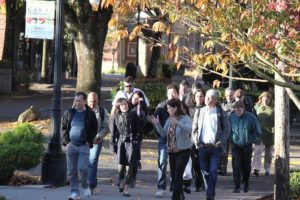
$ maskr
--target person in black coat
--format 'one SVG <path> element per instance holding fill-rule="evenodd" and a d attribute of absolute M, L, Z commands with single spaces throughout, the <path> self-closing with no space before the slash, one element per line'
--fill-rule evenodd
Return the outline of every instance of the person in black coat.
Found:
<path fill-rule="evenodd" d="M 139 91 L 135 91 L 132 95 L 130 99 L 129 98 L 129 103 L 131 111 L 136 113 L 140 119 L 142 131 L 141 134 L 141 139 L 142 139 L 144 134 L 148 134 L 149 132 L 153 130 L 153 124 L 149 121 L 146 119 L 149 117 L 148 113 L 149 113 L 148 109 L 143 92 Z M 139 168 L 141 169 L 141 164 L 140 159 L 141 161 L 141 156 L 140 154 L 136 166 L 134 166 L 132 180 L 130 187 L 133 188 L 135 187 L 137 173 Z M 141 149 L 142 142 L 141 140 L 140 147 Z M 142 150 L 138 151 L 141 152 L 141 151 Z"/>
<path fill-rule="evenodd" d="M 124 98 L 119 98 L 116 103 L 116 109 L 114 114 L 111 119 L 110 126 L 111 135 L 110 144 L 111 149 L 116 156 L 118 165 L 119 178 L 120 182 L 119 191 L 123 192 L 123 196 L 129 197 L 130 195 L 128 189 L 131 182 L 134 167 L 139 159 L 140 154 L 141 132 L 141 126 L 140 120 L 136 112 L 131 112 L 129 109 L 129 105 L 128 101 Z"/>

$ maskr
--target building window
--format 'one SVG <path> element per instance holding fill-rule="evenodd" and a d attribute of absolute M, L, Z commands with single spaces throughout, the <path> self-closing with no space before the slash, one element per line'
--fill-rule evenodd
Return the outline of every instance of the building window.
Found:
<path fill-rule="evenodd" d="M 128 42 L 127 51 L 127 56 L 130 57 L 135 57 L 136 55 L 136 42 Z"/>

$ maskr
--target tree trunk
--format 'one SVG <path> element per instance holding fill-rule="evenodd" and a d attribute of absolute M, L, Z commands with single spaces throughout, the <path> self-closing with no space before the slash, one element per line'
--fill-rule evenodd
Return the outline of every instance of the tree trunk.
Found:
<path fill-rule="evenodd" d="M 77 78 L 76 91 L 81 91 L 87 93 L 93 91 L 99 94 L 100 99 L 101 77 L 102 65 L 103 49 L 108 28 L 108 23 L 111 17 L 112 13 L 112 7 L 100 9 L 100 7 L 98 11 L 92 11 L 90 6 L 88 2 L 84 1 L 78 1 L 81 12 L 82 15 L 79 16 L 71 15 L 74 14 L 67 6 L 66 11 L 67 19 L 67 23 L 73 24 L 73 28 L 76 27 L 75 32 L 74 43 L 77 59 L 78 67 Z M 74 17 L 76 19 L 74 22 Z"/>
<path fill-rule="evenodd" d="M 99 93 L 100 93 L 101 66 L 102 56 L 101 50 L 98 44 L 94 44 L 96 45 L 90 44 L 94 41 L 88 41 L 88 45 L 85 40 L 83 39 L 91 36 L 88 33 L 84 34 L 79 33 L 79 35 L 78 40 L 74 41 L 77 58 L 78 66 L 77 78 L 76 91 L 80 91 L 88 93 L 89 92 L 93 91 Z"/>
<path fill-rule="evenodd" d="M 161 51 L 161 47 L 159 46 L 153 46 L 152 51 L 152 53 L 148 69 L 147 78 L 155 78 L 157 73 L 157 69 L 159 58 L 160 60 Z M 161 32 L 158 32 L 153 34 L 153 38 L 158 41 L 160 41 L 161 37 Z M 155 41 L 154 43 L 156 43 Z"/>
<path fill-rule="evenodd" d="M 138 48 L 139 56 L 138 55 L 139 63 L 138 61 L 139 65 L 139 72 L 138 70 L 139 74 L 140 75 L 144 77 L 147 77 L 148 69 L 149 65 L 148 67 L 147 60 L 148 60 L 147 57 L 148 54 L 147 53 L 148 50 L 146 41 L 140 38 L 137 40 L 139 40 L 139 44 Z"/>
<path fill-rule="evenodd" d="M 285 88 L 275 85 L 275 107 L 274 105 L 275 113 L 275 154 L 275 173 L 274 196 L 274 200 L 285 200 L 289 199 L 289 151 L 290 153 L 289 144 L 289 99 Z M 274 77 L 278 79 L 277 75 Z"/>

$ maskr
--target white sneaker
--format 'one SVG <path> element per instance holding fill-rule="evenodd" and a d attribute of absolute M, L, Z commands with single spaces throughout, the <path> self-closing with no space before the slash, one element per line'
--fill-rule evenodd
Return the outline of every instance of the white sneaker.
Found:
<path fill-rule="evenodd" d="M 91 191 L 89 187 L 85 188 L 87 189 L 83 189 L 83 195 L 86 197 L 90 197 L 91 195 Z"/>
<path fill-rule="evenodd" d="M 165 194 L 165 190 L 160 189 L 155 193 L 155 197 L 158 198 L 163 197 Z"/>
<path fill-rule="evenodd" d="M 72 192 L 71 195 L 68 196 L 68 199 L 71 200 L 80 200 L 80 195 L 76 192 Z"/>

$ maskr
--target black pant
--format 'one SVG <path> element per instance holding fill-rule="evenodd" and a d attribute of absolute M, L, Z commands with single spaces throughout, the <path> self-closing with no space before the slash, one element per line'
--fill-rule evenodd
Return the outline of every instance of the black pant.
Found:
<path fill-rule="evenodd" d="M 181 200 L 184 194 L 183 193 L 183 187 L 182 189 L 183 181 L 183 175 L 184 171 L 189 159 L 190 154 L 190 150 L 188 149 L 186 150 L 184 150 L 177 153 L 169 153 L 170 172 L 171 174 L 173 189 L 172 196 L 172 200 Z"/>
<path fill-rule="evenodd" d="M 133 169 L 136 164 L 135 163 L 131 163 L 130 165 L 129 163 L 129 166 L 119 164 L 118 167 L 119 179 L 120 183 L 123 180 L 126 185 L 130 185 L 132 180 L 133 173 Z"/>
<path fill-rule="evenodd" d="M 232 151 L 232 160 L 233 172 L 233 176 L 235 187 L 236 188 L 240 188 L 241 177 L 242 175 L 243 180 L 245 185 L 249 185 L 249 179 L 251 171 L 251 167 L 252 149 L 252 144 L 247 145 L 243 146 L 239 146 L 233 143 L 231 143 Z"/>
<path fill-rule="evenodd" d="M 194 144 L 191 149 L 192 168 L 195 178 L 195 187 L 198 188 L 202 187 L 202 186 L 204 183 L 199 162 L 198 153 L 198 148 L 197 150 Z"/>

